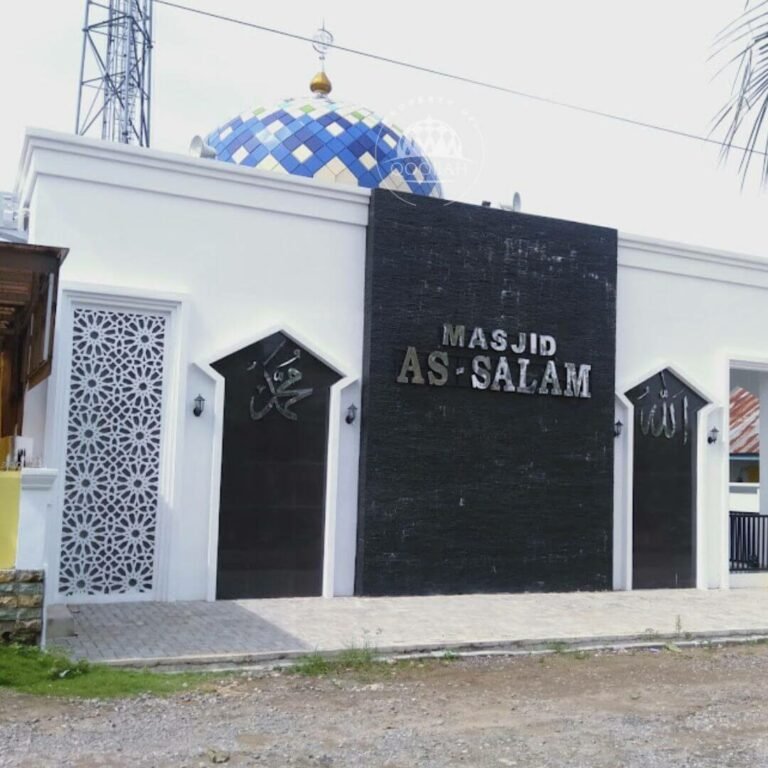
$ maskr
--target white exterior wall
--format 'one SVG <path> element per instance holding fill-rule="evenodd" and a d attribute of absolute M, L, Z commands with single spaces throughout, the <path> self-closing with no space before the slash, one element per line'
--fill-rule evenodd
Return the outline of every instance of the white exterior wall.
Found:
<path fill-rule="evenodd" d="M 23 425 L 22 436 L 33 439 L 33 445 L 29 458 L 42 458 L 44 454 L 44 442 L 48 385 L 47 379 L 26 391 L 24 402 Z"/>
<path fill-rule="evenodd" d="M 27 135 L 18 190 L 23 204 L 30 209 L 30 242 L 63 244 L 71 250 L 61 272 L 62 291 L 49 392 L 45 464 L 63 469 L 68 350 L 70 345 L 65 317 L 70 295 L 131 305 L 132 297 L 174 304 L 180 372 L 169 401 L 179 403 L 178 413 L 165 412 L 156 599 L 213 599 L 215 592 L 219 476 L 223 391 L 209 364 L 224 355 L 282 328 L 343 374 L 332 395 L 327 496 L 325 594 L 351 594 L 353 589 L 358 475 L 349 473 L 349 465 L 356 467 L 359 448 L 358 422 L 350 426 L 342 421 L 348 404 L 359 404 L 359 378 L 362 361 L 364 258 L 369 193 L 358 188 L 331 186 L 190 158 L 35 130 Z M 206 397 L 206 410 L 200 419 L 192 415 L 192 402 L 197 393 Z M 58 553 L 51 550 L 48 559 L 54 578 Z M 47 599 L 59 599 L 53 590 Z"/>
<path fill-rule="evenodd" d="M 55 501 L 55 487 L 58 471 L 54 469 L 24 468 L 21 474 L 21 487 L 19 517 L 19 530 L 16 559 L 16 568 L 33 570 L 48 569 L 47 555 L 49 547 L 48 542 L 55 531 L 51 531 L 48 524 L 53 515 L 53 508 Z"/>
<path fill-rule="evenodd" d="M 708 588 L 729 587 L 728 554 L 728 459 L 728 416 L 731 363 L 739 363 L 741 367 L 759 369 L 768 363 L 768 260 L 638 238 L 620 237 L 617 306 L 617 416 L 627 425 L 617 443 L 617 456 L 615 525 L 618 543 L 614 570 L 624 576 L 614 585 L 620 588 L 631 587 L 631 498 L 632 428 L 631 407 L 619 396 L 658 370 L 668 366 L 713 404 L 700 412 L 698 438 L 697 586 Z M 720 430 L 720 439 L 713 445 L 707 444 L 707 434 L 714 425 Z"/>
<path fill-rule="evenodd" d="M 30 242 L 66 246 L 71 251 L 62 271 L 63 291 L 59 307 L 60 317 L 70 297 L 92 295 L 98 300 L 131 302 L 141 297 L 172 306 L 178 330 L 178 376 L 173 386 L 178 412 L 165 420 L 163 477 L 164 517 L 160 543 L 159 599 L 211 599 L 214 595 L 223 392 L 209 363 L 281 327 L 344 375 L 332 395 L 327 492 L 324 595 L 353 593 L 360 418 L 351 426 L 343 422 L 348 404 L 359 405 L 364 303 L 364 266 L 368 195 L 367 191 L 262 173 L 243 168 L 39 131 L 28 133 L 17 192 L 31 212 Z M 616 413 L 626 427 L 616 441 L 614 587 L 631 588 L 632 410 L 623 393 L 661 368 L 670 367 L 713 404 L 701 412 L 698 435 L 698 586 L 714 588 L 728 586 L 728 476 L 727 415 L 731 361 L 759 368 L 768 365 L 768 261 L 645 239 L 622 236 L 619 240 Z M 58 323 L 44 444 L 47 463 L 63 470 L 63 378 L 69 342 L 65 323 Z M 207 399 L 202 418 L 192 417 L 192 399 L 199 393 Z M 722 439 L 713 446 L 705 442 L 710 427 L 717 426 Z M 59 554 L 51 548 L 47 557 L 51 569 Z"/>

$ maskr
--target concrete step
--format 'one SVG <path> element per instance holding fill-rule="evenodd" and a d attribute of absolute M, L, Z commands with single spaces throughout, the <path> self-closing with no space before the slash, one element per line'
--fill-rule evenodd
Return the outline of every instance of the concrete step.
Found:
<path fill-rule="evenodd" d="M 46 636 L 48 640 L 75 636 L 75 629 L 74 618 L 67 605 L 58 604 L 46 606 Z"/>

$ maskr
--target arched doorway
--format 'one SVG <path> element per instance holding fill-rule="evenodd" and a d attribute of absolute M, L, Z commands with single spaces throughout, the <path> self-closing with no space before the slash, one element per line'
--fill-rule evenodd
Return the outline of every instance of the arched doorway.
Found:
<path fill-rule="evenodd" d="M 225 378 L 225 390 L 218 544 L 217 599 L 321 595 L 322 586 L 325 498 L 330 388 L 341 376 L 283 332 L 277 332 L 211 364 Z"/>
<path fill-rule="evenodd" d="M 696 558 L 697 414 L 708 402 L 666 367 L 625 393 L 634 406 L 633 512 L 632 516 L 633 544 L 633 588 L 647 588 L 694 587 L 696 583 Z"/>

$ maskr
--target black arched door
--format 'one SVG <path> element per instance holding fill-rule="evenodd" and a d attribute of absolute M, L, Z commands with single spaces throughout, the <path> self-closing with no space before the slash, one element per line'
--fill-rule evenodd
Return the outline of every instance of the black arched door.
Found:
<path fill-rule="evenodd" d="M 280 331 L 212 364 L 225 379 L 225 393 L 218 547 L 217 593 L 218 599 L 321 595 L 322 584 L 325 499 L 330 388 L 341 376 Z"/>
<path fill-rule="evenodd" d="M 634 407 L 633 515 L 633 588 L 654 588 L 695 587 L 696 552 L 697 414 L 707 402 L 668 369 L 664 369 L 626 393 Z"/>

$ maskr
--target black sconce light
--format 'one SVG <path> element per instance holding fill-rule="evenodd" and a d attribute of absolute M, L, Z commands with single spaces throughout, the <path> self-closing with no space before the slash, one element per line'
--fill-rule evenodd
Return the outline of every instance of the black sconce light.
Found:
<path fill-rule="evenodd" d="M 719 430 L 714 426 L 709 432 L 707 440 L 709 444 L 713 444 L 717 442 L 719 434 Z"/>
<path fill-rule="evenodd" d="M 346 413 L 345 420 L 347 424 L 353 424 L 356 418 L 357 408 L 353 403 L 348 408 Z"/>
<path fill-rule="evenodd" d="M 204 410 L 205 400 L 202 395 L 198 395 L 194 400 L 194 405 L 193 412 L 194 416 L 199 417 L 201 416 Z"/>
<path fill-rule="evenodd" d="M 614 425 L 614 437 L 616 438 L 620 437 L 623 429 L 623 423 L 621 420 L 617 420 Z"/>

